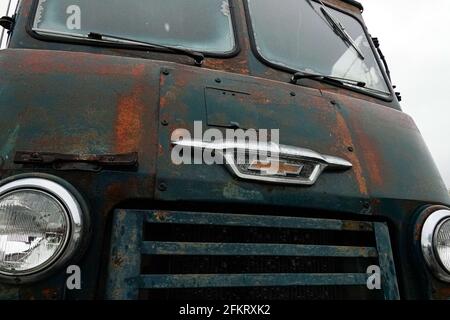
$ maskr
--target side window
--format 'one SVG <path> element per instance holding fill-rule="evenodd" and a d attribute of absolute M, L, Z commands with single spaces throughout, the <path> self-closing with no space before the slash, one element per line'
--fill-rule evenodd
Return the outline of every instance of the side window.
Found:
<path fill-rule="evenodd" d="M 10 16 L 10 17 L 14 15 L 18 6 L 19 1 L 21 0 L 4 0 L 0 1 L 0 17 L 6 16 Z M 1 27 L 0 28 L 0 50 L 6 48 L 8 43 L 9 38 L 8 31 Z"/>

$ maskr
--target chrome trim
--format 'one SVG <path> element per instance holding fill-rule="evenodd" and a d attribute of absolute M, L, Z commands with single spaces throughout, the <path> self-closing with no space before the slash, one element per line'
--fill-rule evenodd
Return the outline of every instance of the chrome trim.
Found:
<path fill-rule="evenodd" d="M 69 261 L 74 255 L 79 248 L 88 227 L 81 205 L 75 196 L 67 189 L 61 185 L 53 181 L 47 179 L 30 177 L 31 178 L 22 178 L 8 183 L 0 187 L 0 197 L 14 191 L 27 190 L 27 189 L 42 192 L 56 199 L 61 205 L 66 213 L 66 217 L 69 223 L 65 241 L 65 247 L 53 259 L 34 269 L 29 271 L 16 273 L 7 273 L 0 270 L 0 280 L 4 280 L 16 283 L 18 282 L 23 283 L 31 282 L 40 279 L 51 271 L 57 269 Z"/>
<path fill-rule="evenodd" d="M 268 143 L 237 142 L 231 141 L 207 142 L 198 140 L 183 139 L 185 140 L 173 140 L 172 144 L 177 146 L 194 148 L 214 151 L 221 154 L 226 162 L 228 168 L 238 177 L 244 179 L 285 184 L 308 185 L 313 185 L 324 170 L 347 170 L 352 168 L 352 164 L 347 160 L 333 156 L 327 155 L 323 155 L 315 151 L 309 149 L 291 146 L 281 145 L 272 142 Z M 246 174 L 239 170 L 235 162 L 234 155 L 231 151 L 235 150 L 258 154 L 263 153 L 276 155 L 280 158 L 285 158 L 297 160 L 304 160 L 309 161 L 315 164 L 315 168 L 309 178 L 290 179 L 277 176 L 262 176 Z"/>
<path fill-rule="evenodd" d="M 446 270 L 441 262 L 440 258 L 436 251 L 435 245 L 436 241 L 437 232 L 442 224 L 450 219 L 450 210 L 443 210 L 443 209 L 435 212 L 430 215 L 425 222 L 422 228 L 421 237 L 421 246 L 424 258 L 428 266 L 433 273 L 435 275 L 441 280 L 448 282 L 450 282 L 450 270 Z"/>

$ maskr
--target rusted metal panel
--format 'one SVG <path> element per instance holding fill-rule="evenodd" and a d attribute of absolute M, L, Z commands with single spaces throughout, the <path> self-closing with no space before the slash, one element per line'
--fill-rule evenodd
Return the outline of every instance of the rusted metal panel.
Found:
<path fill-rule="evenodd" d="M 219 243 L 199 243 L 167 242 L 143 242 L 141 251 L 143 254 L 156 255 L 212 255 L 225 256 L 229 255 L 236 256 L 269 256 L 273 255 L 282 256 L 289 256 L 293 257 L 297 256 L 320 257 L 377 257 L 377 252 L 376 248 L 364 247 L 334 246 L 298 245 L 274 244 L 267 244 Z"/>
<path fill-rule="evenodd" d="M 397 101 L 384 101 L 340 88 L 305 80 L 298 86 L 289 84 L 290 74 L 269 67 L 257 59 L 251 51 L 243 2 L 235 0 L 236 26 L 241 50 L 236 56 L 225 59 L 208 56 L 202 69 L 192 66 L 190 59 L 170 54 L 86 46 L 37 40 L 25 30 L 31 13 L 32 0 L 22 0 L 10 48 L 0 52 L 0 113 L 0 178 L 27 172 L 46 172 L 57 175 L 73 184 L 85 197 L 92 209 L 95 232 L 82 264 L 89 271 L 84 274 L 83 291 L 64 293 L 67 298 L 94 298 L 99 290 L 99 276 L 102 272 L 101 264 L 107 257 L 107 220 L 112 210 L 120 204 L 133 202 L 133 207 L 153 202 L 155 198 L 166 205 L 191 204 L 228 208 L 237 213 L 253 205 L 273 215 L 282 208 L 294 216 L 311 209 L 335 216 L 360 214 L 383 216 L 394 224 L 394 248 L 400 260 L 404 287 L 409 298 L 421 297 L 425 291 L 440 298 L 448 297 L 448 288 L 429 277 L 423 284 L 416 281 L 419 271 L 409 267 L 408 225 L 414 218 L 413 213 L 422 206 L 432 204 L 450 204 L 443 182 L 419 132 L 410 117 L 401 112 Z M 233 179 L 221 166 L 172 166 L 170 159 L 170 134 L 178 128 L 192 129 L 192 122 L 199 119 L 208 124 L 208 109 L 211 102 L 215 111 L 229 104 L 233 110 L 223 114 L 217 111 L 211 125 L 227 125 L 229 120 L 260 128 L 280 127 L 283 143 L 312 147 L 326 154 L 332 153 L 349 160 L 354 165 L 351 172 L 323 174 L 315 187 L 302 188 L 256 184 Z M 112 154 L 138 152 L 140 165 L 136 172 L 61 172 L 52 168 L 41 168 L 13 163 L 14 153 L 19 150 L 71 154 Z M 21 297 L 62 298 L 63 273 L 51 277 L 46 283 L 20 288 Z M 205 88 L 232 93 L 237 91 L 249 95 L 250 99 L 235 98 L 221 101 L 213 94 L 205 104 Z M 337 0 L 326 1 L 359 16 L 359 8 Z"/>
<path fill-rule="evenodd" d="M 112 243 L 109 260 L 108 277 L 108 282 L 106 288 L 106 299 L 138 299 L 139 278 L 137 278 L 140 273 L 140 267 L 143 220 L 143 215 L 137 214 L 130 214 L 124 210 L 118 210 L 114 216 L 113 224 Z"/>
<path fill-rule="evenodd" d="M 203 121 L 203 131 L 213 126 L 206 126 L 209 107 L 205 106 L 204 90 L 226 90 L 236 92 L 245 92 L 249 98 L 235 102 L 231 98 L 228 105 L 230 109 L 240 109 L 233 104 L 241 103 L 242 112 L 224 112 L 223 124 L 232 122 L 256 129 L 280 129 L 281 144 L 310 148 L 319 152 L 331 151 L 335 155 L 345 159 L 355 157 L 348 150 L 348 146 L 335 137 L 333 129 L 337 125 L 336 108 L 320 96 L 320 92 L 310 89 L 296 88 L 296 96 L 291 95 L 292 88 L 287 84 L 277 84 L 230 74 L 222 74 L 196 69 L 187 74 L 178 69 L 162 69 L 160 87 L 160 123 L 169 123 L 165 126 L 160 125 L 159 137 L 160 151 L 158 155 L 157 180 L 166 184 L 168 188 L 162 192 L 156 191 L 156 199 L 174 201 L 188 198 L 192 201 L 213 201 L 220 198 L 220 201 L 243 201 L 260 204 L 264 203 L 273 205 L 289 202 L 310 207 L 324 207 L 324 193 L 339 197 L 338 205 L 342 211 L 356 211 L 366 213 L 362 203 L 368 199 L 368 194 L 361 194 L 358 178 L 361 171 L 357 169 L 335 175 L 323 175 L 314 187 L 302 190 L 306 197 L 299 197 L 299 188 L 261 184 L 254 188 L 254 184 L 244 181 L 236 181 L 231 177 L 223 166 L 173 165 L 171 161 L 171 149 L 170 138 L 173 131 L 182 128 L 194 134 L 194 121 Z M 203 186 L 208 186 L 206 192 L 197 186 L 196 177 L 201 177 Z M 208 101 L 208 106 L 214 102 L 212 96 Z M 258 109 L 257 113 L 250 111 Z"/>
<path fill-rule="evenodd" d="M 366 232 L 375 233 L 377 248 L 341 246 L 252 243 L 197 243 L 153 241 L 148 241 L 143 238 L 142 232 L 145 228 L 142 223 L 155 224 L 170 224 L 227 225 L 231 227 L 253 226 L 262 227 L 279 227 L 278 218 L 261 216 L 184 212 L 171 212 L 128 210 L 118 210 L 115 214 L 113 226 L 112 245 L 107 291 L 110 299 L 136 299 L 139 289 L 188 288 L 290 286 L 328 286 L 367 285 L 368 273 L 318 273 L 314 274 L 306 273 L 236 274 L 141 274 L 140 265 L 141 255 L 159 256 L 163 255 L 183 256 L 187 255 L 200 256 L 286 256 L 325 257 L 336 258 L 341 257 L 378 258 L 382 270 L 383 288 L 386 299 L 398 299 L 397 281 L 395 273 L 389 235 L 386 225 L 374 222 L 374 230 L 365 227 Z M 292 229 L 320 225 L 343 231 L 343 226 L 348 226 L 348 222 L 332 220 L 327 224 L 325 219 L 311 219 L 311 223 L 307 223 L 307 218 L 286 218 L 282 227 L 286 227 L 289 220 Z M 364 227 L 365 222 L 360 227 Z"/>
<path fill-rule="evenodd" d="M 365 285 L 367 281 L 367 274 L 251 274 L 229 275 L 198 275 L 142 275 L 140 283 L 141 288 L 189 288 L 240 287 L 258 287 L 281 286 L 320 286 L 333 285 L 346 286 Z"/>
<path fill-rule="evenodd" d="M 178 224 L 194 224 L 203 225 L 201 224 L 228 226 L 251 226 L 273 228 L 290 228 L 314 230 L 328 230 L 351 231 L 373 231 L 373 224 L 369 222 L 348 221 L 328 219 L 306 218 L 278 216 L 260 216 L 236 214 L 203 213 L 193 212 L 178 212 L 170 211 L 156 210 L 151 212 L 145 212 L 147 223 Z"/>
<path fill-rule="evenodd" d="M 119 154 L 87 155 L 81 154 L 75 155 L 51 153 L 43 153 L 31 151 L 32 152 L 17 151 L 14 158 L 14 164 L 32 165 L 35 167 L 51 165 L 54 169 L 59 170 L 91 171 L 98 172 L 103 169 L 114 168 L 114 170 L 125 169 L 132 170 L 138 168 L 138 153 Z"/>
<path fill-rule="evenodd" d="M 379 260 L 381 271 L 381 278 L 383 291 L 385 296 L 386 300 L 399 300 L 400 298 L 398 285 L 397 280 L 395 264 L 392 251 L 390 238 L 389 237 L 389 231 L 387 225 L 382 223 L 376 223 L 374 224 L 376 240 L 379 256 Z"/>
<path fill-rule="evenodd" d="M 334 102 L 339 112 L 340 121 L 336 131 L 341 132 L 336 134 L 337 139 L 345 139 L 346 143 L 352 146 L 354 157 L 349 161 L 358 161 L 361 174 L 360 185 L 364 185 L 369 195 L 376 199 L 391 198 L 394 193 L 394 198 L 406 200 L 410 199 L 427 201 L 429 203 L 448 203 L 448 192 L 431 155 L 417 127 L 411 117 L 404 113 L 390 108 L 386 108 L 374 103 L 366 102 L 346 96 L 336 94 L 326 93 L 326 97 Z M 411 181 L 422 181 L 418 184 L 411 184 Z M 401 165 L 408 162 L 408 166 Z"/>

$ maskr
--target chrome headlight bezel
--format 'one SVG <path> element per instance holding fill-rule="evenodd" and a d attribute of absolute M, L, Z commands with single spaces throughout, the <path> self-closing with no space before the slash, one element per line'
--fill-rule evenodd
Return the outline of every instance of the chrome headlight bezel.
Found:
<path fill-rule="evenodd" d="M 68 230 L 64 245 L 58 253 L 52 259 L 29 271 L 13 273 L 9 273 L 4 271 L 0 271 L 0 281 L 10 283 L 27 283 L 37 281 L 49 275 L 63 266 L 72 259 L 81 253 L 85 243 L 89 234 L 89 215 L 84 201 L 75 188 L 62 179 L 53 176 L 42 174 L 36 174 L 34 175 L 22 175 L 9 178 L 0 183 L 0 198 L 15 191 L 31 190 L 41 192 L 55 199 L 65 210 L 66 217 L 68 222 Z"/>
<path fill-rule="evenodd" d="M 432 213 L 425 221 L 422 228 L 421 237 L 421 246 L 423 255 L 426 262 L 428 266 L 435 276 L 441 280 L 446 282 L 450 282 L 450 270 L 447 270 L 442 262 L 436 249 L 436 238 L 441 226 L 445 223 L 450 220 L 450 210 L 446 209 L 441 209 Z"/>

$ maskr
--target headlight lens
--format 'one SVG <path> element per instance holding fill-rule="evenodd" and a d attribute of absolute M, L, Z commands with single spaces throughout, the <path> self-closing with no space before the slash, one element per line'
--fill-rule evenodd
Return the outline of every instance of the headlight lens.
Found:
<path fill-rule="evenodd" d="M 81 198 L 73 187 L 60 179 L 52 176 L 40 175 L 45 177 L 10 178 L 8 183 L 0 184 L 0 281 L 16 282 L 27 282 L 39 280 L 54 270 L 64 265 L 77 254 L 81 253 L 82 244 L 86 242 L 89 228 L 89 217 L 85 206 L 80 205 Z"/>
<path fill-rule="evenodd" d="M 43 268 L 48 265 L 58 257 L 61 252 L 68 237 L 69 225 L 68 217 L 66 211 L 59 201 L 52 196 L 41 191 L 33 190 L 17 190 L 0 197 L 0 272 L 7 274 L 16 275 L 31 273 Z"/>
<path fill-rule="evenodd" d="M 447 271 L 450 272 L 450 219 L 447 219 L 439 226 L 436 235 L 436 251 L 440 261 Z"/>
<path fill-rule="evenodd" d="M 450 282 L 450 210 L 438 210 L 429 215 L 422 227 L 421 240 L 422 251 L 425 259 L 428 266 L 438 278 L 444 281 Z"/>

